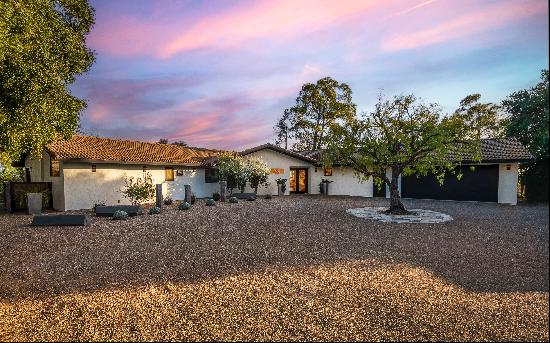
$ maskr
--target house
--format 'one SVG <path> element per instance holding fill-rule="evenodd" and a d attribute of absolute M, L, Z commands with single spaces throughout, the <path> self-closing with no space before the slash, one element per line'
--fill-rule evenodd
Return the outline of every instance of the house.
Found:
<path fill-rule="evenodd" d="M 189 184 L 197 197 L 211 197 L 213 193 L 220 190 L 215 166 L 216 158 L 222 151 L 163 144 L 75 135 L 71 139 L 55 141 L 46 148 L 41 159 L 25 158 L 25 167 L 32 181 L 52 182 L 53 205 L 56 210 L 71 210 L 92 208 L 95 203 L 122 204 L 130 203 L 122 194 L 126 177 L 141 177 L 145 171 L 151 173 L 154 184 L 163 184 L 163 194 L 177 200 L 184 199 L 184 185 Z M 517 197 L 518 164 L 532 157 L 516 139 L 507 139 L 482 140 L 482 160 L 472 171 L 466 163 L 463 167 L 464 177 L 459 181 L 452 177 L 447 178 L 442 188 L 432 176 L 421 177 L 409 176 L 400 179 L 400 191 L 404 198 L 416 198 L 487 201 L 516 205 Z M 319 194 L 319 184 L 323 178 L 333 181 L 329 187 L 330 194 L 368 197 L 389 195 L 389 191 L 373 186 L 372 178 L 363 182 L 357 178 L 353 169 L 346 166 L 323 167 L 316 152 L 299 153 L 270 144 L 265 144 L 240 152 L 242 156 L 260 156 L 271 169 L 268 188 L 259 188 L 258 194 L 277 194 L 276 178 L 287 179 L 286 194 Z"/>

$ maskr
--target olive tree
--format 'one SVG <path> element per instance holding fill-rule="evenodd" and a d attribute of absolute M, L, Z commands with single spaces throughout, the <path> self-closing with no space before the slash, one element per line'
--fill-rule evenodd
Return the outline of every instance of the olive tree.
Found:
<path fill-rule="evenodd" d="M 426 104 L 420 101 L 413 95 L 405 95 L 388 100 L 380 96 L 373 112 L 334 122 L 327 137 L 327 148 L 323 155 L 325 166 L 335 163 L 348 165 L 354 168 L 359 177 L 366 179 L 373 177 L 376 185 L 388 184 L 390 192 L 390 207 L 388 212 L 394 214 L 408 214 L 401 201 L 398 186 L 399 176 L 415 174 L 426 175 L 432 172 L 442 184 L 446 172 L 451 172 L 461 178 L 458 166 L 463 159 L 480 161 L 479 127 L 470 125 L 474 120 L 478 123 L 484 123 L 482 119 L 473 116 L 484 115 L 473 111 L 460 111 L 444 117 L 438 104 Z M 387 175 L 390 170 L 391 176 Z"/>
<path fill-rule="evenodd" d="M 153 182 L 152 177 L 150 173 L 144 173 L 143 178 L 125 177 L 125 187 L 122 191 L 123 195 L 130 200 L 133 205 L 138 205 L 143 202 L 152 199 L 155 195 L 155 188 Z"/>
<path fill-rule="evenodd" d="M 246 184 L 247 178 L 245 164 L 241 156 L 231 152 L 227 152 L 219 155 L 217 164 L 218 168 L 218 172 L 219 180 L 227 182 L 227 188 L 230 194 L 232 194 L 235 188 L 243 189 Z"/>
<path fill-rule="evenodd" d="M 254 189 L 254 193 L 257 193 L 258 187 L 261 185 L 268 185 L 268 178 L 270 174 L 271 170 L 267 165 L 261 158 L 257 157 L 251 157 L 246 159 L 246 165 L 248 180 L 250 184 L 250 187 Z"/>

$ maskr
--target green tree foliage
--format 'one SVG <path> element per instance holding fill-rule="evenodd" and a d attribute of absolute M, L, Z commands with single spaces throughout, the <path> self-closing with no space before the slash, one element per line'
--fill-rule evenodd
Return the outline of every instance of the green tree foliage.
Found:
<path fill-rule="evenodd" d="M 549 70 L 543 70 L 541 74 L 541 81 L 535 87 L 515 92 L 508 96 L 502 103 L 503 107 L 509 115 L 504 121 L 506 136 L 515 137 L 526 146 L 535 158 L 534 162 L 523 165 L 521 177 L 521 181 L 525 186 L 525 195 L 528 200 L 533 201 L 548 201 L 548 181 L 549 175 L 548 171 L 549 155 Z"/>
<path fill-rule="evenodd" d="M 245 167 L 247 170 L 248 180 L 252 189 L 254 189 L 254 193 L 256 193 L 260 185 L 268 186 L 268 180 L 271 170 L 267 165 L 261 158 L 255 157 L 246 158 Z"/>
<path fill-rule="evenodd" d="M 470 117 L 457 113 L 443 117 L 438 104 L 424 104 L 413 95 L 406 96 L 396 96 L 391 101 L 380 97 L 373 112 L 364 114 L 360 117 L 347 117 L 332 124 L 327 139 L 327 148 L 324 154 L 324 164 L 330 166 L 334 163 L 342 163 L 352 166 L 360 177 L 367 179 L 373 177 L 377 185 L 384 183 L 388 184 L 390 189 L 390 213 L 400 214 L 407 213 L 400 199 L 398 188 L 398 176 L 403 175 L 434 173 L 442 183 L 446 171 L 457 174 L 457 166 L 466 156 L 470 159 L 480 160 L 479 144 L 476 129 L 469 126 Z M 391 177 L 386 176 L 387 170 L 391 170 Z"/>
<path fill-rule="evenodd" d="M 75 76 L 87 72 L 94 60 L 93 52 L 86 47 L 85 38 L 94 23 L 94 12 L 86 0 L 2 0 L 0 4 L 0 149 L 7 153 L 11 159 L 16 160 L 23 154 L 40 155 L 44 147 L 59 136 L 69 138 L 78 127 L 79 114 L 86 106 L 85 102 L 71 95 L 67 86 L 75 81 Z"/>
<path fill-rule="evenodd" d="M 467 125 L 471 127 L 476 139 L 487 138 L 494 138 L 501 135 L 501 127 L 498 116 L 499 106 L 492 103 L 480 103 L 481 94 L 472 94 L 461 100 L 459 108 L 456 110 L 455 114 L 463 117 Z"/>
<path fill-rule="evenodd" d="M 125 177 L 125 187 L 122 192 L 126 198 L 130 200 L 132 204 L 137 205 L 145 201 L 152 199 L 155 195 L 155 187 L 153 183 L 151 173 L 144 173 L 144 178 Z"/>
<path fill-rule="evenodd" d="M 278 143 L 287 146 L 288 140 L 292 139 L 295 143 L 293 145 L 293 150 L 305 150 L 312 151 L 324 148 L 326 144 L 326 138 L 331 124 L 338 120 L 348 120 L 355 116 L 356 106 L 352 101 L 352 93 L 351 89 L 347 84 L 339 82 L 329 77 L 317 81 L 316 83 L 308 83 L 304 84 L 296 100 L 296 105 L 284 111 L 283 117 L 278 121 L 274 129 L 276 134 Z"/>
<path fill-rule="evenodd" d="M 248 177 L 246 171 L 245 164 L 243 160 L 239 155 L 229 152 L 219 154 L 218 159 L 218 171 L 219 181 L 227 181 L 227 188 L 232 195 L 234 188 L 243 188 L 246 183 Z"/>

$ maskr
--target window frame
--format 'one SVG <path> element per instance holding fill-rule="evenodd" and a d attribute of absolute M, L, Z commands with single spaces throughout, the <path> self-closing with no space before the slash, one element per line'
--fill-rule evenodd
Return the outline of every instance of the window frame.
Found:
<path fill-rule="evenodd" d="M 175 176 L 174 169 L 173 167 L 165 167 L 165 181 L 173 181 L 175 180 Z M 171 174 L 171 178 L 170 176 Z"/>
<path fill-rule="evenodd" d="M 56 159 L 50 158 L 50 177 L 60 177 L 61 168 L 60 167 L 60 161 Z M 54 169 L 54 164 L 56 167 L 56 169 Z"/>

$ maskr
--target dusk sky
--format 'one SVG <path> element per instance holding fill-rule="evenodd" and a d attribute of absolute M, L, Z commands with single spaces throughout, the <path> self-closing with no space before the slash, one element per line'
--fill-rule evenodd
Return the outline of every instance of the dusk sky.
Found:
<path fill-rule="evenodd" d="M 89 46 L 96 51 L 96 62 L 85 76 L 79 78 L 71 89 L 75 95 L 87 100 L 88 106 L 80 119 L 83 132 L 100 136 L 155 141 L 161 138 L 186 141 L 189 145 L 237 150 L 273 141 L 273 125 L 284 109 L 293 105 L 302 84 L 328 76 L 349 84 L 359 111 L 371 111 L 380 89 L 388 96 L 413 92 L 428 102 L 438 102 L 447 113 L 455 110 L 463 96 L 481 92 L 483 101 L 499 102 L 510 93 L 537 84 L 541 69 L 548 69 L 548 6 L 546 0 L 455 1 L 447 0 L 325 1 L 321 0 L 195 1 L 176 0 L 140 1 L 91 0 L 96 12 L 96 23 L 88 39 Z"/>

